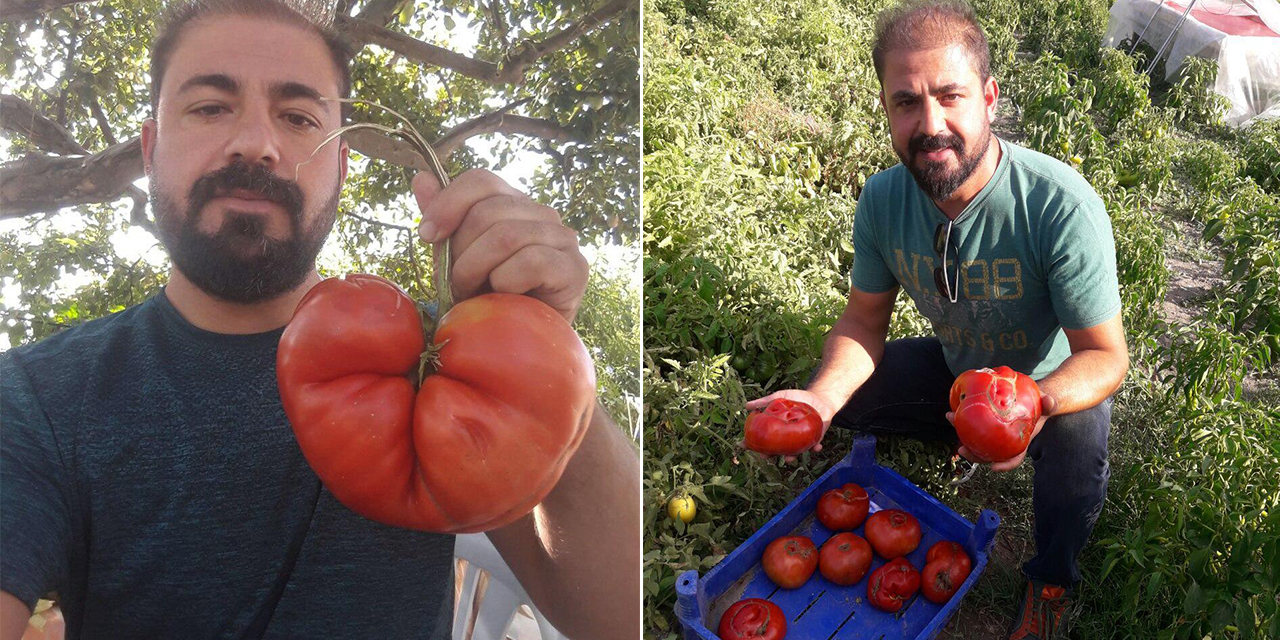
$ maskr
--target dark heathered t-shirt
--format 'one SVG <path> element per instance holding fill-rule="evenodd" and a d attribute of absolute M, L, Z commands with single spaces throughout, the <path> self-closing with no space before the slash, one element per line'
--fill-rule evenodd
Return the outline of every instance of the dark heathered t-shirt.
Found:
<path fill-rule="evenodd" d="M 162 293 L 140 305 L 0 355 L 0 588 L 29 604 L 56 589 L 72 638 L 447 638 L 452 615 L 453 537 L 388 527 L 364 519 L 339 504 L 306 464 L 282 409 L 275 378 L 275 356 L 281 330 L 255 335 L 221 335 L 198 329 L 183 319 Z"/>

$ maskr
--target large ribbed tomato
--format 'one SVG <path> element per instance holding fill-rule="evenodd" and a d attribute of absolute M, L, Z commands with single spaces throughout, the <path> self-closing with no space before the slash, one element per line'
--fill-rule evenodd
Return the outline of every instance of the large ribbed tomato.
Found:
<path fill-rule="evenodd" d="M 821 417 L 814 408 L 806 403 L 782 398 L 774 398 L 764 409 L 748 414 L 745 426 L 744 440 L 747 448 L 768 455 L 797 455 L 812 448 L 820 442 L 823 434 Z"/>
<path fill-rule="evenodd" d="M 1002 462 L 1015 457 L 1027 449 L 1042 409 L 1041 393 L 1033 379 L 1004 365 L 993 369 L 987 368 L 965 371 L 955 380 L 950 392 L 950 406 L 955 415 L 953 421 L 959 438 L 963 445 L 977 455 L 990 462 Z"/>
<path fill-rule="evenodd" d="M 768 600 L 757 598 L 751 598 L 737 601 L 722 615 L 717 634 L 721 640 L 744 640 L 748 639 L 769 640 L 782 640 L 786 634 L 786 616 L 778 605 Z"/>
<path fill-rule="evenodd" d="M 566 320 L 546 304 L 527 296 L 493 293 L 462 301 L 444 315 L 431 340 L 437 364 L 415 389 L 426 340 L 416 304 L 397 286 L 378 276 L 358 274 L 321 281 L 303 297 L 280 341 L 277 374 L 282 403 L 304 455 L 326 487 L 347 507 L 370 519 L 400 527 L 454 533 L 484 531 L 507 524 L 528 513 L 551 491 L 585 433 L 595 401 L 595 369 L 583 344 Z"/>

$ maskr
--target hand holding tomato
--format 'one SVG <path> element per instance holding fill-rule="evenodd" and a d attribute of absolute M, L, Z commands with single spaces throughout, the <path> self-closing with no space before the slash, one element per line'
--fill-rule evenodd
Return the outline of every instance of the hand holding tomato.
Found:
<path fill-rule="evenodd" d="M 745 639 L 782 640 L 786 633 L 786 617 L 778 605 L 768 600 L 756 598 L 749 598 L 734 603 L 722 615 L 718 629 L 718 637 L 722 640 L 741 640 Z"/>
<path fill-rule="evenodd" d="M 822 450 L 821 439 L 825 434 L 837 409 L 824 397 L 806 390 L 793 389 L 779 391 L 746 403 L 745 408 L 749 411 L 755 411 L 766 407 L 775 400 L 782 399 L 801 403 L 811 406 L 818 414 L 821 420 L 821 434 L 818 439 L 818 443 L 812 446 L 811 450 L 817 452 Z M 795 460 L 795 455 L 783 455 L 784 461 L 791 462 Z"/>
<path fill-rule="evenodd" d="M 957 591 L 971 572 L 971 561 L 961 545 L 953 541 L 940 541 L 932 546 L 927 553 L 925 566 L 922 572 L 922 591 L 924 596 L 933 603 L 942 604 L 948 601 Z"/>
<path fill-rule="evenodd" d="M 751 413 L 746 419 L 744 440 L 747 448 L 768 455 L 779 455 L 794 456 L 812 448 L 816 450 L 823 434 L 822 419 L 813 407 L 801 402 L 778 398 L 770 402 L 763 410 Z"/>
<path fill-rule="evenodd" d="M 966 453 L 986 462 L 1005 462 L 1025 452 L 1041 424 L 1040 420 L 1044 407 L 1041 393 L 1034 380 L 1005 366 L 993 369 L 987 368 L 965 371 L 953 383 L 950 394 L 950 404 L 952 412 L 947 415 L 954 425 Z"/>
<path fill-rule="evenodd" d="M 558 211 L 535 202 L 488 170 L 474 169 L 461 174 L 442 190 L 437 179 L 431 172 L 418 173 L 412 180 L 412 188 L 423 216 L 418 235 L 427 243 L 451 238 L 452 283 L 456 299 L 462 300 L 488 292 L 502 292 L 528 295 L 545 303 L 572 322 L 586 289 L 589 265 L 579 249 L 576 232 L 563 225 Z"/>
<path fill-rule="evenodd" d="M 890 560 L 907 555 L 917 548 L 922 536 L 922 531 L 918 520 L 907 512 L 897 509 L 884 509 L 872 514 L 867 520 L 864 532 L 867 540 L 881 557 Z"/>
<path fill-rule="evenodd" d="M 866 519 L 869 508 L 869 496 L 861 486 L 855 483 L 847 483 L 838 489 L 829 490 L 819 499 L 816 510 L 817 519 L 831 531 L 851 531 L 861 525 Z"/>
<path fill-rule="evenodd" d="M 899 557 L 889 562 L 872 572 L 867 588 L 868 601 L 877 609 L 890 613 L 897 613 L 903 606 L 920 589 L 921 575 L 906 558 Z"/>
<path fill-rule="evenodd" d="M 767 546 L 762 557 L 762 565 L 767 576 L 780 587 L 788 589 L 801 587 L 812 575 L 818 564 L 818 551 L 810 538 L 803 536 L 785 536 L 776 539 Z"/>
<path fill-rule="evenodd" d="M 834 584 L 846 586 L 855 584 L 865 576 L 872 562 L 872 550 L 869 544 L 861 537 L 851 532 L 843 532 L 833 536 L 825 542 L 819 552 L 819 570 L 826 579 Z"/>

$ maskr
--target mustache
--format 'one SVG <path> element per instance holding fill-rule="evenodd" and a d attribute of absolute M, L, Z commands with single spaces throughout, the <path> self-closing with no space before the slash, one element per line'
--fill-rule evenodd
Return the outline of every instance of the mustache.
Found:
<path fill-rule="evenodd" d="M 263 165 L 238 162 L 201 177 L 193 185 L 190 194 L 190 204 L 194 212 L 199 210 L 209 201 L 239 188 L 282 206 L 295 221 L 300 218 L 303 206 L 303 195 L 301 189 L 294 183 L 277 176 Z"/>
<path fill-rule="evenodd" d="M 959 155 L 963 156 L 964 146 L 964 141 L 954 134 L 940 134 L 933 136 L 927 136 L 921 135 L 913 137 L 909 143 L 908 148 L 912 155 L 922 152 L 938 151 L 944 149 L 951 148 Z"/>

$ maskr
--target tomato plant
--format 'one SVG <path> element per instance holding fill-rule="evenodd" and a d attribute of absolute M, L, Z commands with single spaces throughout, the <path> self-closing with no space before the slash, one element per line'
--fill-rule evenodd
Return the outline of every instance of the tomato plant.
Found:
<path fill-rule="evenodd" d="M 889 613 L 894 613 L 900 610 L 906 601 L 913 597 L 920 588 L 921 578 L 919 571 L 905 558 L 900 557 L 889 562 L 874 571 L 868 581 L 867 592 L 869 602 L 876 608 Z"/>
<path fill-rule="evenodd" d="M 784 536 L 776 539 L 767 546 L 762 557 L 762 565 L 767 576 L 779 587 L 793 589 L 803 585 L 813 573 L 818 563 L 818 552 L 811 539 L 804 536 Z"/>
<path fill-rule="evenodd" d="M 819 553 L 819 570 L 826 579 L 835 584 L 846 586 L 855 584 L 865 576 L 872 562 L 872 549 L 865 539 L 851 532 L 843 532 L 833 536 L 824 543 Z"/>
<path fill-rule="evenodd" d="M 953 541 L 940 541 L 932 546 L 927 553 L 925 566 L 922 572 L 922 592 L 927 599 L 938 604 L 946 603 L 956 592 L 971 572 L 971 561 L 961 545 Z"/>
<path fill-rule="evenodd" d="M 886 509 L 875 512 L 867 519 L 864 532 L 867 540 L 880 556 L 890 560 L 907 555 L 918 547 L 922 535 L 922 531 L 918 520 L 907 512 L 897 509 Z"/>
<path fill-rule="evenodd" d="M 747 418 L 745 428 L 745 442 L 747 447 L 755 451 L 769 455 L 797 455 L 812 448 L 822 439 L 822 419 L 814 408 L 806 403 L 780 398 L 771 401 L 763 410 L 751 413 Z"/>
<path fill-rule="evenodd" d="M 768 600 L 756 598 L 749 598 L 734 603 L 722 615 L 718 629 L 718 637 L 722 640 L 758 639 L 765 640 L 782 640 L 787 632 L 786 616 L 778 605 Z"/>
<path fill-rule="evenodd" d="M 865 490 L 857 483 L 847 483 L 838 489 L 829 490 L 819 499 L 816 511 L 817 518 L 825 526 L 833 531 L 846 531 L 855 529 L 865 521 L 869 508 L 869 497 Z"/>
<path fill-rule="evenodd" d="M 281 400 L 304 455 L 326 487 L 346 506 L 362 516 L 393 526 L 444 532 L 471 532 L 492 529 L 523 517 L 551 491 L 586 431 L 595 400 L 595 374 L 589 354 L 568 322 L 550 307 L 528 296 L 491 293 L 462 301 L 445 314 L 428 342 L 417 306 L 399 287 L 380 277 L 358 274 L 321 281 L 303 297 L 281 339 L 276 366 Z M 427 367 L 434 369 L 417 384 L 421 372 Z"/>
<path fill-rule="evenodd" d="M 971 451 L 991 463 L 1008 460 L 1024 452 L 1029 445 L 1035 426 L 1041 415 L 1041 395 L 1038 387 L 1032 379 L 1005 366 L 993 369 L 987 368 L 965 371 L 953 383 L 950 394 L 950 406 L 955 415 L 953 422 L 960 440 Z"/>

